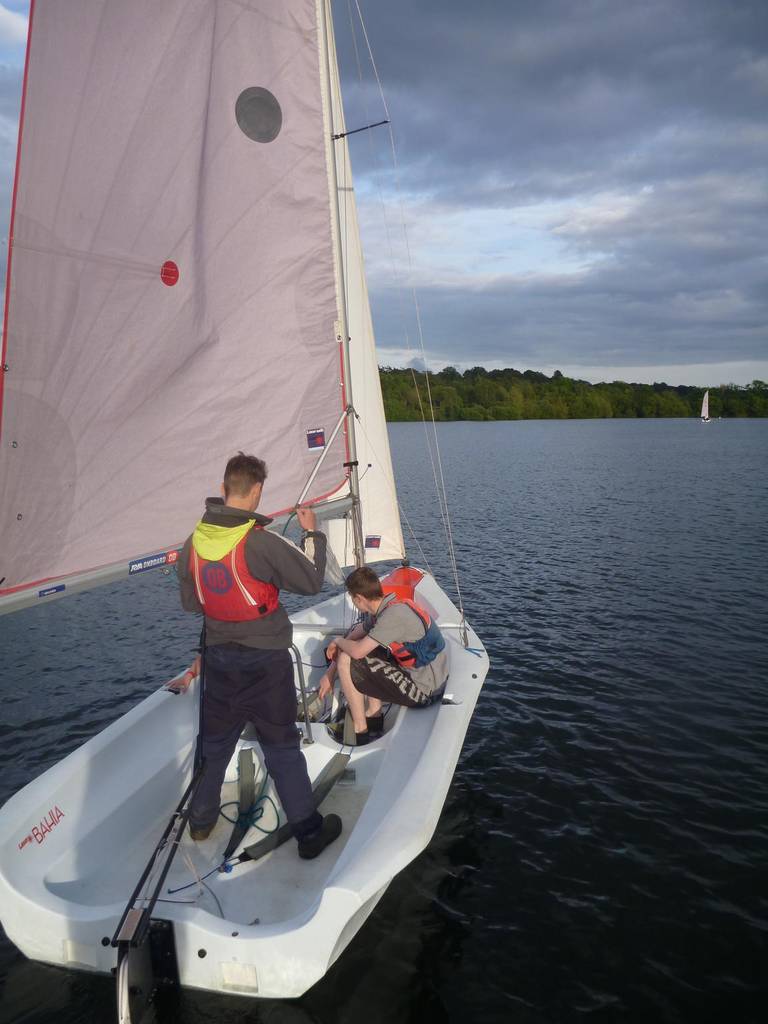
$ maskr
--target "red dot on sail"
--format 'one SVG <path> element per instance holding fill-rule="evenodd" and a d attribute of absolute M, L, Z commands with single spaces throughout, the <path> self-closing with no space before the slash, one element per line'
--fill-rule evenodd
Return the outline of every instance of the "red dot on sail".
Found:
<path fill-rule="evenodd" d="M 163 283 L 169 287 L 175 285 L 179 279 L 179 270 L 177 265 L 175 262 L 168 260 L 162 266 L 160 275 Z"/>

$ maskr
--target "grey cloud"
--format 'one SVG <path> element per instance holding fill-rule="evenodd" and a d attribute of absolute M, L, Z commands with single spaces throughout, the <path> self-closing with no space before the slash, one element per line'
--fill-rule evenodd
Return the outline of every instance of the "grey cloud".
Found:
<path fill-rule="evenodd" d="M 6 272 L 7 248 L 4 240 L 7 239 L 16 152 L 16 143 L 22 76 L 22 69 L 0 65 L 0 238 L 4 239 L 0 251 L 0 287 L 4 288 Z"/>
<path fill-rule="evenodd" d="M 419 296 L 431 355 L 441 359 L 606 365 L 767 358 L 768 312 L 765 254 L 768 221 L 768 5 L 764 0 L 639 0 L 630 4 L 606 0 L 527 0 L 515 3 L 453 0 L 392 0 L 387 5 L 367 1 L 364 10 L 395 124 L 404 190 L 428 197 L 434 209 L 511 208 L 551 200 L 572 202 L 615 193 L 639 198 L 624 217 L 565 221 L 551 227 L 558 239 L 590 264 L 584 274 L 520 279 L 508 277 L 480 287 L 472 283 L 422 289 Z M 390 293 L 372 289 L 379 341 L 393 349 L 402 347 L 403 327 L 394 319 Z M 362 135 L 352 156 L 364 175 L 375 167 Z"/>
<path fill-rule="evenodd" d="M 740 150 L 726 145 L 721 134 L 733 135 L 737 126 L 764 125 L 768 90 L 768 9 L 764 2 L 724 4 L 687 0 L 631 3 L 602 2 L 488 3 L 393 3 L 368 5 L 369 32 L 377 45 L 377 57 L 388 92 L 403 162 L 411 187 L 458 202 L 517 203 L 620 182 L 659 180 L 666 173 L 686 173 L 686 166 L 732 166 Z M 369 158 L 366 145 L 357 143 L 354 159 L 365 169 Z M 755 159 L 766 147 L 765 139 L 747 146 Z M 681 141 L 674 136 L 681 126 L 687 129 Z"/>
<path fill-rule="evenodd" d="M 22 76 L 21 69 L 0 65 L 0 224 L 7 224 L 10 199 L 10 190 L 15 162 L 17 133 Z"/>
<path fill-rule="evenodd" d="M 584 251 L 611 251 L 617 260 L 644 259 L 656 266 L 662 261 L 676 265 L 686 256 L 700 269 L 703 262 L 721 274 L 728 264 L 758 259 L 766 252 L 765 225 L 768 215 L 768 183 L 757 183 L 749 176 L 702 176 L 668 183 L 640 194 L 629 211 L 614 218 L 591 217 L 588 209 L 583 227 L 579 220 L 567 221 L 554 229 L 556 234 L 576 249 Z"/>
<path fill-rule="evenodd" d="M 0 118 L 14 125 L 18 122 L 22 77 L 22 69 L 0 64 Z"/>
<path fill-rule="evenodd" d="M 427 326 L 427 346 L 435 357 L 449 361 L 477 362 L 507 359 L 518 366 L 566 363 L 573 365 L 635 365 L 646 360 L 655 364 L 766 359 L 766 299 L 768 272 L 764 260 L 768 197 L 750 192 L 730 197 L 722 209 L 714 203 L 719 182 L 707 179 L 684 190 L 678 184 L 652 193 L 622 219 L 591 222 L 584 232 L 571 225 L 562 229 L 574 247 L 611 253 L 582 273 L 500 278 L 482 287 L 434 287 L 419 290 L 422 320 Z M 391 294 L 375 292 L 374 303 L 380 343 L 391 348 L 402 347 L 403 325 L 393 317 L 394 303 Z"/>
<path fill-rule="evenodd" d="M 658 364 L 691 362 L 700 363 L 765 357 L 765 333 L 763 315 L 753 304 L 734 308 L 732 295 L 726 290 L 708 292 L 706 296 L 688 291 L 676 295 L 662 281 L 637 283 L 634 273 L 612 270 L 594 273 L 578 283 L 555 280 L 522 284 L 518 281 L 499 282 L 480 291 L 427 289 L 420 292 L 421 318 L 427 326 L 426 348 L 434 358 L 448 362 L 504 361 L 521 368 L 568 362 L 572 365 L 634 365 L 652 361 Z M 392 348 L 402 348 L 401 324 L 391 321 L 390 295 L 378 293 L 374 307 L 382 345 Z M 707 306 L 703 311 L 696 308 L 703 300 Z"/>

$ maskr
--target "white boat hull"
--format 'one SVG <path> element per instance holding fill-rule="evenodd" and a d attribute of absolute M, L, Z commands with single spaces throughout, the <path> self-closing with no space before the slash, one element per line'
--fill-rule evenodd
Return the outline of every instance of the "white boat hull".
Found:
<path fill-rule="evenodd" d="M 195 879 L 219 865 L 232 828 L 222 818 L 207 841 L 194 844 L 186 833 L 153 915 L 172 922 L 181 984 L 191 988 L 276 998 L 298 997 L 326 973 L 374 908 L 394 876 L 426 847 L 435 829 L 489 661 L 475 633 L 468 628 L 469 650 L 461 644 L 458 612 L 431 577 L 425 576 L 417 588 L 417 600 L 435 615 L 446 636 L 450 662 L 449 690 L 456 702 L 412 711 L 392 708 L 383 739 L 352 752 L 349 769 L 322 804 L 322 810 L 339 812 L 344 824 L 342 836 L 314 861 L 300 861 L 292 839 L 258 861 L 237 865 L 231 873 L 214 872 L 206 881 L 216 898 Z M 196 683 L 182 696 L 159 690 L 17 794 L 0 810 L 0 918 L 8 936 L 30 959 L 109 974 L 116 966 L 116 950 L 108 943 L 138 878 L 191 777 L 197 718 Z M 295 641 L 305 662 L 319 665 L 328 633 L 350 625 L 350 606 L 341 595 L 295 615 Z M 313 779 L 341 748 L 322 725 L 313 725 L 314 743 L 303 747 Z M 221 799 L 236 799 L 236 781 L 229 772 Z M 258 760 L 258 743 L 242 738 L 239 746 L 252 747 Z M 310 687 L 323 669 L 307 669 Z M 257 841 L 259 833 L 251 829 L 244 845 Z"/>

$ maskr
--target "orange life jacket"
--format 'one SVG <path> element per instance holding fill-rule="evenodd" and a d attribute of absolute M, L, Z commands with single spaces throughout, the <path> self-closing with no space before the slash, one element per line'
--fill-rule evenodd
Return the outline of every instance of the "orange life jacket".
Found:
<path fill-rule="evenodd" d="M 274 612 L 279 602 L 279 589 L 273 585 L 257 579 L 251 575 L 246 562 L 245 547 L 249 534 L 245 534 L 223 557 L 215 561 L 210 561 L 201 556 L 192 544 L 190 550 L 190 569 L 194 578 L 197 596 L 207 617 L 222 621 L 242 621 L 258 619 Z M 255 530 L 261 527 L 254 523 Z"/>

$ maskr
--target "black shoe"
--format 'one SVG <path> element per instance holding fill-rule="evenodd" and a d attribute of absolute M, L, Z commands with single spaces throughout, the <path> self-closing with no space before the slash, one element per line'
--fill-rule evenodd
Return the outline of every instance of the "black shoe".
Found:
<path fill-rule="evenodd" d="M 213 830 L 215 823 L 208 826 L 192 826 L 190 823 L 190 836 L 193 841 L 202 841 L 208 838 Z"/>
<path fill-rule="evenodd" d="M 367 744 L 372 739 L 378 738 L 375 733 L 371 734 L 369 739 L 369 731 L 364 731 L 359 733 L 355 731 L 351 716 L 348 712 L 342 721 L 328 724 L 327 727 L 329 735 L 338 743 L 347 746 L 359 746 Z"/>
<path fill-rule="evenodd" d="M 344 722 L 334 722 L 328 723 L 326 727 L 329 735 L 338 743 L 343 744 Z"/>
<path fill-rule="evenodd" d="M 384 717 L 382 713 L 371 717 L 366 717 L 366 722 L 371 739 L 379 738 L 383 734 L 384 728 Z"/>
<path fill-rule="evenodd" d="M 342 822 L 339 816 L 331 813 L 324 816 L 321 828 L 303 839 L 298 840 L 298 849 L 299 857 L 303 859 L 314 859 L 342 833 Z"/>

